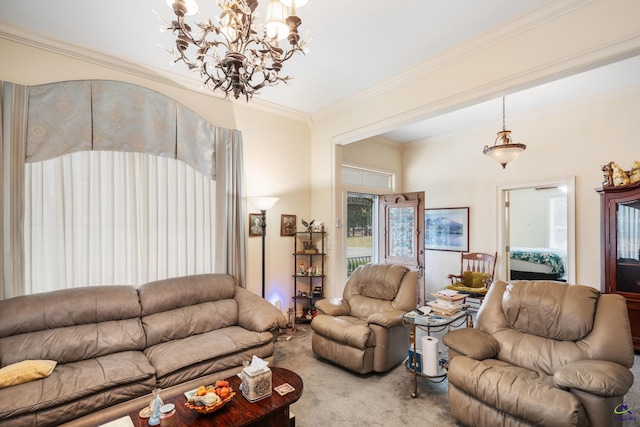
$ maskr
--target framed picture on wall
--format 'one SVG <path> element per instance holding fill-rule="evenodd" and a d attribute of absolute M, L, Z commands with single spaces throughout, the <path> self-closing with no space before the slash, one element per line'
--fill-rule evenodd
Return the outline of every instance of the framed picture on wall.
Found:
<path fill-rule="evenodd" d="M 425 249 L 435 250 L 468 252 L 469 248 L 469 207 L 462 207 L 459 208 L 425 209 Z"/>
<path fill-rule="evenodd" d="M 297 218 L 296 215 L 282 214 L 281 217 L 281 233 L 280 231 L 281 236 L 291 236 L 295 235 Z"/>
<path fill-rule="evenodd" d="M 250 213 L 249 216 L 249 236 L 261 236 L 262 234 L 261 219 L 261 214 L 257 213 Z"/>

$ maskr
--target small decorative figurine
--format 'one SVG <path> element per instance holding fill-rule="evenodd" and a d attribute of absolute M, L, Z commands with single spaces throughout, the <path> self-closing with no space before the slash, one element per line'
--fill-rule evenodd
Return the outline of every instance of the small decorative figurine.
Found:
<path fill-rule="evenodd" d="M 306 227 L 308 232 L 312 232 L 313 230 L 313 225 L 315 220 L 311 220 L 308 224 L 305 220 L 301 219 L 301 221 L 302 225 Z"/>
<path fill-rule="evenodd" d="M 613 170 L 612 166 L 615 162 L 610 162 L 608 163 L 602 167 L 603 175 L 604 181 L 603 179 L 602 185 L 605 186 L 613 186 Z"/>
<path fill-rule="evenodd" d="M 615 163 L 612 164 L 613 176 L 613 180 L 614 186 L 619 186 L 626 185 L 630 183 L 630 180 L 625 171 L 624 171 Z"/>

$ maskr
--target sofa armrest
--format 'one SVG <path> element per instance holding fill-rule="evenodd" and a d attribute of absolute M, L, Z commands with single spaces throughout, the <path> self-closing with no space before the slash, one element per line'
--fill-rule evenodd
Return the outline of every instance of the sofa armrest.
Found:
<path fill-rule="evenodd" d="M 494 337 L 483 331 L 473 328 L 464 328 L 451 331 L 443 335 L 443 344 L 458 354 L 463 355 L 476 360 L 482 360 L 495 357 L 498 353 L 499 349 L 499 343 Z"/>
<path fill-rule="evenodd" d="M 287 324 L 287 319 L 276 307 L 264 299 L 243 288 L 237 287 L 236 290 L 235 299 L 238 305 L 238 325 L 249 330 L 259 332 L 271 331 L 280 328 L 286 328 Z"/>
<path fill-rule="evenodd" d="M 630 370 L 623 366 L 614 362 L 601 360 L 579 360 L 563 366 L 556 371 L 553 376 L 554 385 L 561 388 L 574 389 L 604 397 L 619 396 L 625 395 L 633 384 L 634 377 Z"/>
<path fill-rule="evenodd" d="M 315 306 L 318 311 L 323 314 L 334 316 L 344 316 L 350 314 L 350 307 L 349 303 L 345 300 L 340 298 L 329 298 L 316 301 Z"/>
<path fill-rule="evenodd" d="M 402 325 L 403 315 L 407 312 L 402 310 L 393 310 L 384 312 L 374 313 L 369 316 L 367 320 L 368 324 L 375 324 L 385 328 L 389 328 L 397 326 Z"/>

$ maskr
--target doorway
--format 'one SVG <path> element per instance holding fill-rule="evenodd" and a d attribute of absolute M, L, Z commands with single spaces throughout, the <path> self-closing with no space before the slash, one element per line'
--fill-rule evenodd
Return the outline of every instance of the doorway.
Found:
<path fill-rule="evenodd" d="M 499 205 L 500 219 L 498 253 L 498 269 L 503 280 L 557 280 L 575 284 L 575 177 L 570 177 L 536 182 L 499 186 Z"/>

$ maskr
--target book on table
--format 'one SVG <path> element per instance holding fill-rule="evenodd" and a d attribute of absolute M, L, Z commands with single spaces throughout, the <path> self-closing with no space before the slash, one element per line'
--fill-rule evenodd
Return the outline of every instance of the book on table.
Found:
<path fill-rule="evenodd" d="M 428 302 L 432 309 L 432 313 L 438 315 L 449 317 L 453 316 L 457 313 L 467 307 L 463 304 L 458 305 L 451 307 L 443 306 L 438 304 L 437 300 Z"/>

